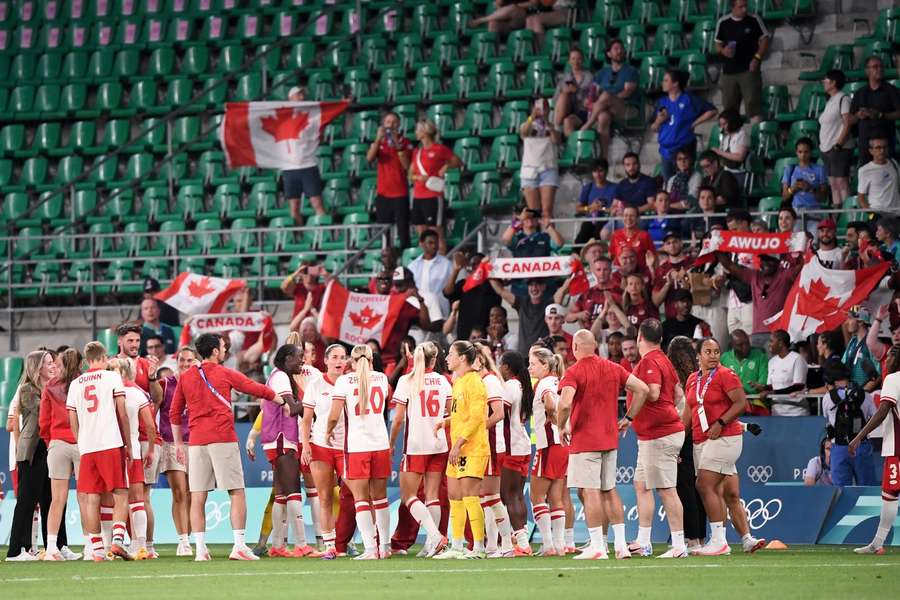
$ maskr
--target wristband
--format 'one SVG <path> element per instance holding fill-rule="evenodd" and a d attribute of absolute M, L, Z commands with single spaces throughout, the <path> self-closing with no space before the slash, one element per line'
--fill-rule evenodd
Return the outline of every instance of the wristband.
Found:
<path fill-rule="evenodd" d="M 723 429 L 726 425 L 726 424 L 722 418 L 718 418 L 716 421 L 716 423 L 720 424 L 720 425 Z"/>
<path fill-rule="evenodd" d="M 631 416 L 627 414 L 623 417 L 630 422 L 633 422 L 633 417 L 631 417 Z"/>

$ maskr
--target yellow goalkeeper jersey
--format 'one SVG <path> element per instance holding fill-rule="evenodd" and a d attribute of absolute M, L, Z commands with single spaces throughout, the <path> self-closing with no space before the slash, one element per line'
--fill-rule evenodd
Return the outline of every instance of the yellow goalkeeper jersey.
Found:
<path fill-rule="evenodd" d="M 487 391 L 481 377 L 475 371 L 471 371 L 454 381 L 452 391 L 452 401 L 450 417 L 450 431 L 451 443 L 455 443 L 457 439 L 462 438 L 466 440 L 461 449 L 461 456 L 490 456 L 490 451 L 488 442 L 487 421 Z"/>

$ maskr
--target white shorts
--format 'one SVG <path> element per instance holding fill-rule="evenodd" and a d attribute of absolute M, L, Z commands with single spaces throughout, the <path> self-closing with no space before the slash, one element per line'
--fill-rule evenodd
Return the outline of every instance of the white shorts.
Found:
<path fill-rule="evenodd" d="M 677 487 L 677 468 L 679 455 L 684 441 L 685 432 L 681 431 L 652 440 L 638 440 L 638 452 L 634 480 L 643 482 L 648 489 L 663 489 Z"/>
<path fill-rule="evenodd" d="M 162 450 L 162 446 L 157 444 L 154 450 L 153 459 L 151 465 L 148 467 L 142 460 L 144 473 L 144 481 L 145 485 L 156 485 L 158 479 L 160 474 L 160 462 Z M 141 441 L 141 456 L 146 458 L 150 442 L 146 441 Z"/>
<path fill-rule="evenodd" d="M 693 448 L 695 471 L 705 470 L 726 475 L 737 474 L 736 463 L 742 453 L 742 435 L 737 435 L 719 437 L 715 440 L 708 440 L 699 444 L 694 444 Z"/>
<path fill-rule="evenodd" d="M 47 464 L 48 466 L 48 475 L 50 479 L 63 480 L 67 481 L 74 475 L 77 481 L 80 464 L 80 453 L 76 444 L 69 443 L 62 440 L 52 440 L 48 448 Z"/>
<path fill-rule="evenodd" d="M 617 450 L 573 453 L 569 455 L 567 475 L 567 488 L 597 489 L 608 491 L 614 488 L 616 484 Z"/>
<path fill-rule="evenodd" d="M 240 450 L 237 442 L 227 442 L 204 445 L 188 446 L 189 461 L 191 468 L 188 474 L 189 491 L 194 492 L 210 491 L 214 489 L 231 490 L 245 488 L 242 467 Z"/>
<path fill-rule="evenodd" d="M 175 442 L 164 442 L 159 450 L 160 457 L 159 466 L 159 473 L 165 473 L 175 471 L 187 472 L 188 452 L 184 454 L 184 461 L 179 461 L 177 457 L 176 446 Z"/>

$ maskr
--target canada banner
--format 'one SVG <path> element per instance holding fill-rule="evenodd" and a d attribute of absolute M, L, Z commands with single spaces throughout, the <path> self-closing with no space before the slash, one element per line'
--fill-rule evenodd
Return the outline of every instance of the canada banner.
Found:
<path fill-rule="evenodd" d="M 165 302 L 182 312 L 191 315 L 221 312 L 230 298 L 239 290 L 246 286 L 244 280 L 216 278 L 182 271 L 175 279 L 169 287 L 155 294 L 154 298 Z"/>
<path fill-rule="evenodd" d="M 185 325 L 182 329 L 179 345 L 183 346 L 192 344 L 193 339 L 205 333 L 224 333 L 234 331 L 238 331 L 246 333 L 257 332 L 262 332 L 263 340 L 263 351 L 268 352 L 274 346 L 276 339 L 273 321 L 270 314 L 259 311 L 236 313 L 202 314 L 194 315 Z"/>
<path fill-rule="evenodd" d="M 787 296 L 784 309 L 764 322 L 771 331 L 782 329 L 789 333 L 792 341 L 804 339 L 812 334 L 835 329 L 843 323 L 852 307 L 863 302 L 885 275 L 891 265 L 887 262 L 859 270 L 838 270 L 825 268 L 815 254 L 810 253 L 795 282 Z"/>
<path fill-rule="evenodd" d="M 709 263 L 715 261 L 715 252 L 759 254 L 782 254 L 794 252 L 804 252 L 808 246 L 808 239 L 805 232 L 766 233 L 759 233 L 728 231 L 713 230 L 708 239 L 704 240 L 702 248 L 696 260 L 694 265 Z"/>
<path fill-rule="evenodd" d="M 251 166 L 276 169 L 296 169 L 315 164 L 320 135 L 325 126 L 346 110 L 349 105 L 349 101 L 329 102 L 265 102 L 226 102 L 224 116 L 219 134 L 229 167 L 234 168 Z"/>
<path fill-rule="evenodd" d="M 513 279 L 574 276 L 569 288 L 569 293 L 574 296 L 590 289 L 587 277 L 580 259 L 574 256 L 558 256 L 552 257 L 492 258 L 483 260 L 464 282 L 463 291 L 469 291 L 482 284 L 490 278 L 503 279 Z"/>
<path fill-rule="evenodd" d="M 323 338 L 334 339 L 350 344 L 363 344 L 370 339 L 378 340 L 382 347 L 386 344 L 398 316 L 408 297 L 404 294 L 383 295 L 352 292 L 332 279 L 328 284 L 324 293 L 318 318 L 318 326 L 320 334 Z"/>

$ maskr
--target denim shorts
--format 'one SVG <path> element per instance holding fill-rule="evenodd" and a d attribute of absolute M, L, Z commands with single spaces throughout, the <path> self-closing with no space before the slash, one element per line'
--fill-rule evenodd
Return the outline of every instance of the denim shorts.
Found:
<path fill-rule="evenodd" d="M 559 173 L 558 168 L 551 168 L 538 173 L 536 178 L 530 179 L 521 179 L 521 187 L 524 189 L 530 189 L 544 187 L 554 187 L 558 188 L 560 184 Z"/>

